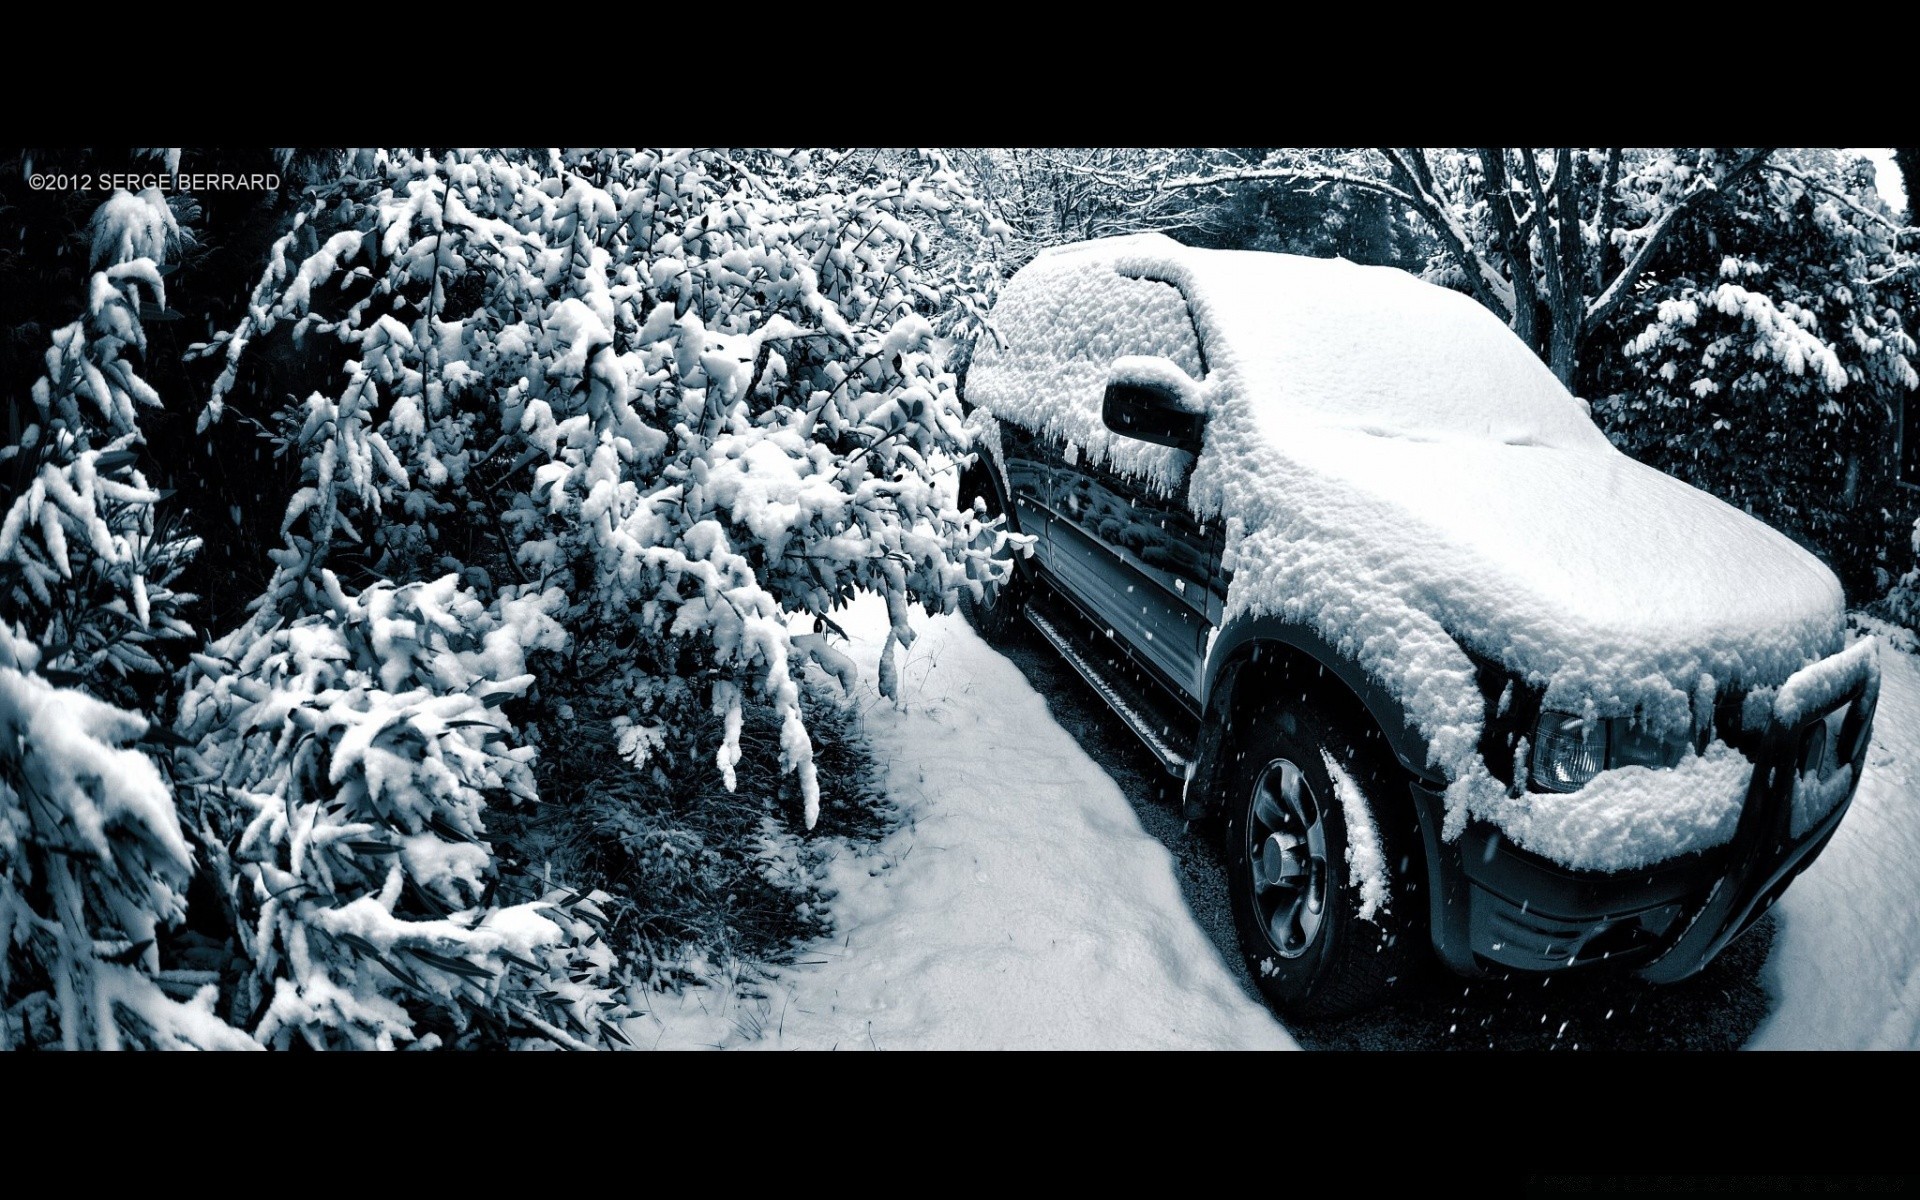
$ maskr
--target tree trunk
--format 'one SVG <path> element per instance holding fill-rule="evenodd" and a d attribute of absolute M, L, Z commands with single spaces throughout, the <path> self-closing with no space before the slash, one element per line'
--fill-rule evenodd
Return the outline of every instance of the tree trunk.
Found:
<path fill-rule="evenodd" d="M 1546 341 L 1538 327 L 1538 300 L 1534 266 L 1527 239 L 1519 232 L 1512 204 L 1509 180 L 1505 167 L 1503 148 L 1480 148 L 1478 152 L 1482 165 L 1482 196 L 1499 235 L 1498 248 L 1508 259 L 1508 276 L 1514 288 L 1514 309 L 1509 327 L 1536 353 L 1541 353 Z"/>
<path fill-rule="evenodd" d="M 1572 391 L 1582 344 L 1581 334 L 1587 301 L 1584 285 L 1587 274 L 1572 150 L 1564 147 L 1557 149 L 1553 193 L 1558 245 L 1548 251 L 1557 255 L 1559 287 L 1553 290 L 1552 345 L 1549 366 L 1562 383 Z M 1543 229 L 1542 246 L 1547 245 Z"/>
<path fill-rule="evenodd" d="M 1552 329 L 1552 337 L 1547 364 L 1559 381 L 1571 391 L 1575 391 L 1575 379 L 1578 373 L 1580 342 L 1576 320 L 1571 327 L 1562 322 L 1560 313 L 1556 311 Z"/>
<path fill-rule="evenodd" d="M 1915 206 L 1916 187 L 1920 187 L 1920 147 L 1894 148 L 1894 160 L 1900 171 L 1905 189 L 1907 204 L 1907 224 L 1917 224 L 1916 214 L 1920 214 L 1920 207 Z"/>

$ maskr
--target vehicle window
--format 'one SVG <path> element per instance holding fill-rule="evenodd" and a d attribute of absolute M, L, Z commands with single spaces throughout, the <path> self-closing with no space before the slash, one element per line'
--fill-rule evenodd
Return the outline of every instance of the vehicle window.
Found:
<path fill-rule="evenodd" d="M 1176 448 L 1126 438 L 1106 428 L 1101 407 L 1112 364 L 1120 356 L 1164 356 L 1194 379 L 1205 378 L 1206 357 L 1186 300 L 1179 288 L 1161 280 L 1120 275 L 1112 266 L 1062 254 L 1038 260 L 1017 274 L 996 303 L 992 316 L 1000 338 L 977 344 L 966 382 L 969 397 L 1000 419 L 1024 426 L 1058 447 L 1068 465 L 1108 466 L 1169 496 L 1181 491 L 1193 456 Z"/>

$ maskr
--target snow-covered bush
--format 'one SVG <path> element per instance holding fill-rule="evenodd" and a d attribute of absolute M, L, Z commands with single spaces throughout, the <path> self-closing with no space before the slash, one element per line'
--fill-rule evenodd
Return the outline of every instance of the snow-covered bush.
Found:
<path fill-rule="evenodd" d="M 953 326 L 979 320 L 979 263 L 949 252 L 928 270 L 934 232 L 983 243 L 985 211 L 939 156 L 692 150 L 364 155 L 275 248 L 245 321 L 215 344 L 228 363 L 202 421 L 219 420 L 253 342 L 290 323 L 294 336 L 338 339 L 346 386 L 303 402 L 282 433 L 311 452 L 314 479 L 289 509 L 289 541 L 262 613 L 316 610 L 316 571 L 343 539 L 366 544 L 367 578 L 416 579 L 455 570 L 488 598 L 561 587 L 571 677 L 626 699 L 635 755 L 706 710 L 728 730 L 715 766 L 731 778 L 745 689 L 761 688 L 782 719 L 781 762 L 798 777 L 811 824 L 819 791 L 795 679 L 801 664 L 833 652 L 790 620 L 809 613 L 821 622 L 858 587 L 886 594 L 903 645 L 911 599 L 942 609 L 987 568 L 975 517 L 955 509 L 938 478 L 940 459 L 969 445 L 945 359 Z"/>
<path fill-rule="evenodd" d="M 1920 631 L 1920 566 L 1916 566 L 1898 578 L 1886 597 L 1887 616 L 1912 630 Z M 1920 561 L 1920 519 L 1916 519 L 1910 532 L 1909 543 L 1916 559 Z"/>
<path fill-rule="evenodd" d="M 452 576 L 399 587 L 383 583 L 350 597 L 324 568 L 318 580 L 329 607 L 263 633 L 243 628 L 193 659 L 196 683 L 187 696 L 180 727 L 197 742 L 199 818 L 250 969 L 232 1006 L 266 1044 L 286 1046 L 296 1035 L 315 1047 L 387 1048 L 423 1037 L 422 1020 L 458 1036 L 478 1021 L 505 1017 L 567 1043 L 600 1041 L 620 1009 L 611 953 L 592 927 L 593 903 L 555 895 L 496 905 L 503 882 L 484 837 L 488 796 L 531 796 L 531 747 L 521 746 L 499 706 L 528 687 L 526 649 L 557 646 L 563 636 L 546 611 L 559 592 L 510 598 L 492 611 Z"/>
<path fill-rule="evenodd" d="M 875 840 L 889 830 L 892 813 L 878 792 L 875 765 L 861 729 L 858 701 L 817 680 L 802 692 L 821 785 L 821 819 L 811 831 L 799 830 L 801 799 L 796 779 L 778 771 L 780 723 L 767 705 L 750 703 L 744 709 L 734 791 L 710 765 L 724 731 L 718 722 L 700 722 L 689 737 L 650 747 L 645 767 L 636 770 L 621 749 L 620 706 L 587 695 L 570 698 L 567 717 L 549 716 L 538 725 L 548 752 L 535 767 L 542 803 L 497 812 L 491 826 L 497 847 L 581 889 L 604 889 L 611 940 L 649 992 L 744 983 L 763 966 L 792 961 L 799 946 L 832 930 L 832 901 L 823 877 L 825 863 L 849 843 Z"/>
<path fill-rule="evenodd" d="M 144 1046 L 158 1048 L 253 1048 L 254 1042 L 215 1015 L 216 981 L 190 972 L 162 972 L 156 940 L 163 926 L 180 920 L 193 863 L 168 784 L 153 760 L 134 743 L 150 734 L 148 720 L 75 689 L 55 687 L 37 672 L 42 654 L 17 628 L 0 621 L 0 1049 L 56 1041 L 68 1049 Z"/>
<path fill-rule="evenodd" d="M 190 597 L 174 594 L 169 587 L 198 543 L 167 531 L 153 511 L 160 497 L 135 466 L 141 438 L 138 408 L 161 406 L 159 397 L 138 372 L 135 359 L 148 351 L 139 311 L 143 302 L 165 308 L 165 290 L 159 264 L 180 236 L 171 212 L 157 191 L 132 195 L 121 190 L 100 205 L 90 225 L 93 265 L 83 317 L 54 332 L 44 358 L 44 375 L 32 386 L 30 422 L 0 454 L 0 598 L 45 656 L 41 667 L 53 679 L 81 682 L 101 695 L 131 701 L 139 693 L 116 685 L 128 676 L 159 676 L 166 670 L 150 653 L 155 640 L 192 635 L 179 613 Z"/>
<path fill-rule="evenodd" d="M 620 769 L 640 770 L 716 717 L 721 743 L 703 768 L 734 784 L 744 710 L 757 690 L 776 718 L 779 767 L 795 776 L 808 826 L 820 793 L 798 680 L 808 660 L 839 676 L 846 661 L 826 643 L 831 610 L 861 587 L 885 593 L 904 645 L 910 600 L 941 609 L 996 570 L 975 514 L 956 510 L 941 469 L 969 446 L 945 354 L 980 318 L 991 268 L 934 235 L 984 242 L 984 211 L 938 156 L 703 151 L 360 153 L 274 245 L 243 320 L 200 352 L 224 359 L 201 428 L 235 410 L 266 427 L 303 478 L 286 511 L 272 578 L 247 621 L 194 661 L 180 728 L 195 743 L 194 812 L 250 970 L 230 1016 L 270 1045 L 375 1046 L 521 1033 L 573 1045 L 615 1041 L 630 978 L 605 940 L 597 898 L 554 890 L 521 894 L 489 841 L 487 805 L 534 799 L 535 734 L 567 727 L 575 697 L 618 731 Z M 306 395 L 274 412 L 244 412 L 251 347 L 286 335 L 324 364 Z"/>
<path fill-rule="evenodd" d="M 162 966 L 161 943 L 181 918 L 194 863 L 154 741 L 165 737 L 137 707 L 165 701 L 166 669 L 152 652 L 156 642 L 192 634 L 180 613 L 190 598 L 169 589 L 197 543 L 155 520 L 159 496 L 135 465 L 142 442 L 138 410 L 161 402 L 135 365 L 148 352 L 141 307 L 165 308 L 162 264 L 182 239 L 174 214 L 159 192 L 117 192 L 100 205 L 88 226 L 91 268 L 83 316 L 54 332 L 29 403 L 13 409 L 27 420 L 0 454 L 0 599 L 8 619 L 0 625 L 0 1046 L 26 1039 L 74 1048 L 130 1045 L 228 1047 L 254 1044 L 214 1015 L 215 979 Z"/>

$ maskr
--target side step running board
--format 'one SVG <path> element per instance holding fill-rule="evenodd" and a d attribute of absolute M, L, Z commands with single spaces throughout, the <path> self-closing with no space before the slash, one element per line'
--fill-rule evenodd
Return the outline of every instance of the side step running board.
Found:
<path fill-rule="evenodd" d="M 1113 710 L 1172 775 L 1185 779 L 1191 762 L 1187 755 L 1167 742 L 1161 731 L 1165 726 L 1156 720 L 1114 686 L 1097 666 L 1033 604 L 1029 603 L 1022 609 L 1026 618 Z"/>

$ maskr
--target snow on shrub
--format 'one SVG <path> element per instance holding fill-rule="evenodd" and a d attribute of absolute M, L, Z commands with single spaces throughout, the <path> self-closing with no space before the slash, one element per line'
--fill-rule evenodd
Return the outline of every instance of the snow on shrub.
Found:
<path fill-rule="evenodd" d="M 1896 581 L 1887 598 L 1888 616 L 1910 630 L 1920 630 L 1920 566 L 1907 572 Z M 1916 519 L 1909 537 L 1909 544 L 1916 557 L 1920 559 L 1920 519 Z"/>
<path fill-rule="evenodd" d="M 1783 528 L 1821 551 L 1857 596 L 1878 593 L 1902 570 L 1894 514 L 1902 511 L 1888 417 L 1920 382 L 1902 282 L 1911 260 L 1867 173 L 1822 151 L 1777 151 L 1771 165 L 1723 197 L 1710 221 L 1705 213 L 1683 222 L 1664 248 L 1659 272 L 1648 276 L 1610 321 L 1621 352 L 1595 356 L 1582 385 L 1594 399 L 1594 417 L 1621 448 Z"/>
<path fill-rule="evenodd" d="M 216 985 L 191 973 L 161 972 L 156 940 L 160 927 L 184 916 L 184 892 L 194 864 L 167 784 L 152 759 L 132 743 L 150 734 L 147 719 L 76 690 L 56 687 L 36 672 L 42 654 L 16 627 L 0 622 L 0 1050 L 57 1038 L 66 1049 L 115 1049 L 124 1046 L 214 1049 L 253 1048 L 255 1043 L 215 1015 Z"/>
<path fill-rule="evenodd" d="M 304 476 L 286 511 L 273 576 L 245 624 L 196 660 L 180 727 L 197 743 L 199 822 L 251 969 L 232 1012 L 266 1043 L 381 1047 L 513 1030 L 571 1046 L 616 1042 L 628 978 L 605 943 L 595 896 L 519 894 L 486 838 L 486 805 L 534 797 L 530 716 L 570 712 L 558 698 L 590 694 L 617 713 L 622 757 L 636 768 L 695 721 L 719 718 L 724 737 L 713 766 L 732 787 L 748 690 L 761 690 L 778 720 L 781 769 L 795 773 L 811 826 L 820 794 L 797 679 L 807 661 L 844 675 L 828 613 L 861 587 L 885 594 L 902 645 L 910 600 L 939 609 L 998 570 L 979 519 L 956 509 L 941 467 L 969 446 L 947 362 L 949 336 L 985 309 L 978 262 L 932 240 L 946 228 L 978 238 L 983 209 L 937 156 L 698 151 L 361 153 L 275 243 L 242 322 L 199 351 L 224 358 L 201 428 L 247 394 L 248 347 L 282 333 L 331 362 L 308 395 L 262 417 Z"/>
<path fill-rule="evenodd" d="M 188 598 L 169 589 L 198 541 L 169 533 L 154 517 L 159 495 L 138 471 L 139 409 L 161 402 L 134 364 L 149 349 L 140 316 L 143 305 L 166 309 L 161 263 L 182 236 L 163 196 L 151 190 L 136 195 L 118 190 L 95 211 L 89 229 L 91 267 L 83 316 L 52 333 L 25 427 L 0 455 L 0 597 L 8 619 L 0 625 L 0 1045 L 56 1042 L 68 1048 L 165 1047 L 227 1048 L 254 1044 L 214 1014 L 217 987 L 210 976 L 162 968 L 160 941 L 185 914 L 184 895 L 195 864 L 166 779 L 150 752 L 166 736 L 133 706 L 153 701 L 165 686 L 166 669 L 151 651 L 156 642 L 193 633 L 178 613 Z"/>
<path fill-rule="evenodd" d="M 314 571 L 339 540 L 367 541 L 372 573 L 401 579 L 457 570 L 485 596 L 562 588 L 575 671 L 627 702 L 634 753 L 706 710 L 720 717 L 727 735 L 714 765 L 731 782 L 745 691 L 760 688 L 781 719 L 781 766 L 797 774 L 809 826 L 817 816 L 818 786 L 795 676 L 825 645 L 789 634 L 794 615 L 826 615 L 862 587 L 887 596 L 897 644 L 910 643 L 909 601 L 940 608 L 996 570 L 974 514 L 957 510 L 939 475 L 940 460 L 969 446 L 946 357 L 953 325 L 975 322 L 983 306 L 977 262 L 932 253 L 934 233 L 980 241 L 985 210 L 938 156 L 708 150 L 533 153 L 365 154 L 275 247 L 245 320 L 213 345 L 227 360 L 202 421 L 219 420 L 253 343 L 279 326 L 336 339 L 347 356 L 344 388 L 291 414 L 318 482 L 295 498 L 268 608 L 314 604 Z"/>
<path fill-rule="evenodd" d="M 382 583 L 350 597 L 324 568 L 319 579 L 328 607 L 262 634 L 245 627 L 194 658 L 195 683 L 186 700 L 180 727 L 198 743 L 200 817 L 250 970 L 235 1000 L 235 1012 L 254 1014 L 254 1033 L 267 1044 L 384 1049 L 420 1038 L 423 1014 L 461 1034 L 488 1014 L 514 1019 L 566 1044 L 601 1042 L 610 1019 L 622 1016 L 611 955 L 592 927 L 593 905 L 544 896 L 505 906 L 494 903 L 502 879 L 485 840 L 484 811 L 490 796 L 532 796 L 531 747 L 521 746 L 499 706 L 533 682 L 523 667 L 527 648 L 557 646 L 564 636 L 545 611 L 560 594 L 526 595 L 489 608 L 453 576 L 399 587 Z"/>
<path fill-rule="evenodd" d="M 45 373 L 30 389 L 35 419 L 0 453 L 0 598 L 46 656 L 41 667 L 55 680 L 82 681 L 103 695 L 122 677 L 161 675 L 165 670 L 149 651 L 156 640 L 193 634 L 177 614 L 188 598 L 168 588 L 198 544 L 196 539 L 169 535 L 155 522 L 154 507 L 160 497 L 136 467 L 139 407 L 159 408 L 160 400 L 128 355 L 147 353 L 147 341 L 139 316 L 142 302 L 164 309 L 167 297 L 157 260 L 180 235 L 163 198 L 151 190 L 135 197 L 121 190 L 102 205 L 91 222 L 94 264 L 83 317 L 54 332 L 44 357 Z"/>

